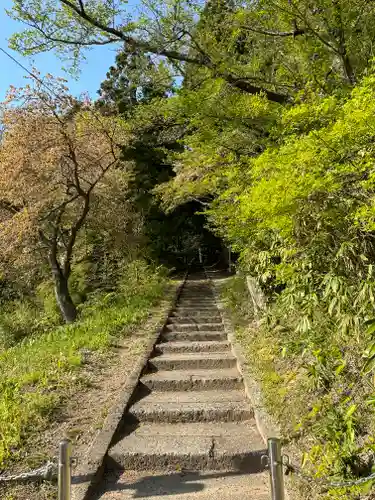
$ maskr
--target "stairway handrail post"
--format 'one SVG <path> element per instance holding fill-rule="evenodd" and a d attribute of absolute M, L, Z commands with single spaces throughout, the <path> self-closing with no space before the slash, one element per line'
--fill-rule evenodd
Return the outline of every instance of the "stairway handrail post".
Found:
<path fill-rule="evenodd" d="M 271 489 L 272 500 L 285 500 L 284 480 L 283 475 L 283 466 L 282 459 L 281 442 L 279 438 L 268 438 L 268 465 L 270 473 L 270 477 Z"/>

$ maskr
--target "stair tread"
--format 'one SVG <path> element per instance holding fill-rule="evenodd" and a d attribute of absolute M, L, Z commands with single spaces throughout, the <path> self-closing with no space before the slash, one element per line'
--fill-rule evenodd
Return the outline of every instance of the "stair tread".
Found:
<path fill-rule="evenodd" d="M 162 334 L 162 338 L 168 341 L 169 340 L 178 341 L 178 339 L 181 341 L 209 341 L 225 341 L 227 338 L 227 333 L 224 331 L 166 331 Z"/>
<path fill-rule="evenodd" d="M 214 341 L 210 340 L 206 341 L 201 341 L 171 341 L 157 344 L 155 347 L 157 351 L 158 350 L 165 352 L 172 352 L 180 350 L 186 352 L 211 352 L 206 350 L 206 349 L 214 348 L 218 350 L 214 352 L 221 352 L 230 351 L 230 345 L 229 341 L 219 341 L 221 340 Z"/>
<path fill-rule="evenodd" d="M 239 422 L 222 422 L 218 425 L 213 425 L 209 422 L 177 423 L 173 424 L 149 423 L 142 423 L 135 430 L 118 441 L 109 451 L 109 456 L 120 455 L 167 455 L 178 456 L 207 455 L 214 442 L 214 452 L 217 457 L 221 455 L 236 455 L 247 454 L 253 450 L 260 452 L 264 450 L 264 444 L 257 431 L 255 420 L 250 420 Z"/>
<path fill-rule="evenodd" d="M 242 402 L 245 401 L 248 405 L 250 401 L 246 399 L 245 390 L 211 390 L 209 391 L 172 391 L 168 392 L 156 391 L 151 392 L 133 405 L 139 405 L 144 403 L 155 404 L 179 404 L 206 403 Z"/>
<path fill-rule="evenodd" d="M 204 323 L 222 323 L 222 319 L 220 315 L 218 314 L 214 315 L 210 314 L 212 315 L 203 315 L 198 319 L 194 316 L 185 316 L 181 315 L 177 316 L 170 316 L 169 321 L 174 323 L 179 322 L 187 324 L 196 323 L 194 322 L 200 321 Z"/>
<path fill-rule="evenodd" d="M 133 499 L 154 500 L 168 499 L 179 500 L 210 500 L 214 499 L 227 500 L 250 499 L 255 500 L 269 500 L 270 498 L 268 474 L 262 473 L 257 474 L 239 473 L 227 473 L 211 471 L 198 472 L 192 471 L 183 473 L 176 471 L 146 471 L 142 472 L 138 471 L 126 470 L 122 474 L 117 471 L 112 476 L 106 477 L 105 492 L 99 500 L 112 500 L 116 499 L 127 500 Z"/>
<path fill-rule="evenodd" d="M 214 352 L 216 353 L 208 352 L 201 352 L 197 352 L 187 353 L 164 353 L 149 359 L 154 360 L 161 360 L 165 361 L 182 360 L 194 360 L 202 358 L 203 359 L 210 359 L 214 360 L 227 359 L 237 359 L 231 352 Z"/>
<path fill-rule="evenodd" d="M 225 368 L 223 369 L 204 369 L 182 370 L 161 370 L 157 372 L 144 375 L 141 379 L 141 381 L 150 380 L 189 380 L 228 379 L 236 379 L 243 380 L 240 374 L 236 368 Z"/>
<path fill-rule="evenodd" d="M 222 327 L 224 323 L 220 322 L 208 322 L 202 323 L 204 322 L 190 323 L 185 323 L 181 322 L 177 321 L 179 322 L 174 322 L 167 326 L 180 327 L 190 327 L 198 325 L 201 329 L 202 328 L 206 326 L 213 326 Z"/>
<path fill-rule="evenodd" d="M 229 420 L 234 421 L 238 419 L 232 415 L 246 416 L 242 419 L 253 417 L 253 412 L 248 401 L 243 400 L 241 401 L 217 401 L 195 402 L 153 402 L 145 401 L 139 402 L 133 405 L 130 410 L 131 414 L 143 420 L 152 416 L 154 419 L 156 414 L 160 417 L 156 420 L 167 422 L 172 416 L 174 422 L 183 419 L 185 421 L 195 421 L 199 420 L 212 421 L 212 426 L 216 420 L 221 422 Z M 220 412 L 218 417 L 216 417 L 216 412 Z M 198 415 L 198 418 L 194 418 L 194 415 Z"/>
<path fill-rule="evenodd" d="M 181 331 L 177 330 L 167 330 L 163 333 L 167 334 L 168 333 L 175 333 L 192 334 L 199 333 L 206 334 L 204 333 L 211 334 L 219 333 L 221 334 L 226 333 L 222 330 L 185 330 Z M 173 325 L 168 325 L 171 326 L 175 326 Z"/>
<path fill-rule="evenodd" d="M 196 298 L 180 297 L 177 302 L 179 304 L 183 303 L 202 304 L 207 304 L 211 305 L 211 304 L 215 305 L 217 304 L 217 300 L 216 299 L 212 297 L 208 298 L 204 297 L 200 298 L 201 297 Z"/>
<path fill-rule="evenodd" d="M 175 311 L 179 310 L 194 311 L 202 313 L 206 313 L 208 311 L 219 311 L 219 308 L 215 305 L 203 305 L 198 306 L 177 304 L 175 308 Z"/>

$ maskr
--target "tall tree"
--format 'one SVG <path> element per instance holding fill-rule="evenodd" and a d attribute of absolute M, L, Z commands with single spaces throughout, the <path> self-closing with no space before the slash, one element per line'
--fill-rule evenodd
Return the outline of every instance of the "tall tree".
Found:
<path fill-rule="evenodd" d="M 100 187 L 111 170 L 118 165 L 120 152 L 119 145 L 123 139 L 122 127 L 117 119 L 105 117 L 94 111 L 89 103 L 83 104 L 70 97 L 64 83 L 48 77 L 45 85 L 40 78 L 35 85 L 18 90 L 13 89 L 9 105 L 4 109 L 3 120 L 5 127 L 0 153 L 0 205 L 1 209 L 0 230 L 0 252 L 3 264 L 9 264 L 20 257 L 29 258 L 36 252 L 41 252 L 50 269 L 55 286 L 56 298 L 64 320 L 69 323 L 76 319 L 77 311 L 70 294 L 68 285 L 77 238 L 85 223 L 92 206 L 94 194 Z M 12 102 L 21 99 L 25 102 L 23 106 L 13 107 Z"/>
<path fill-rule="evenodd" d="M 106 106 L 123 115 L 130 116 L 138 104 L 148 102 L 150 99 L 158 97 L 166 97 L 173 90 L 173 79 L 167 66 L 161 61 L 154 61 L 150 56 L 134 50 L 129 51 L 125 47 L 116 57 L 115 64 L 109 68 L 105 79 L 102 83 L 98 92 L 100 97 L 97 103 L 100 106 Z"/>

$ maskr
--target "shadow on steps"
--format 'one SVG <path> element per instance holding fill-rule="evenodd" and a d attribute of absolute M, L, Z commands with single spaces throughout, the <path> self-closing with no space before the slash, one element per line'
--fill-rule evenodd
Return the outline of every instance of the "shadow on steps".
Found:
<path fill-rule="evenodd" d="M 264 468 L 258 470 L 245 468 L 237 471 L 210 471 L 204 472 L 188 470 L 183 470 L 176 472 L 157 473 L 151 472 L 142 474 L 136 471 L 126 471 L 119 469 L 114 463 L 112 469 L 110 462 L 107 462 L 106 473 L 106 480 L 101 489 L 93 496 L 89 498 L 92 500 L 99 500 L 106 493 L 131 491 L 131 498 L 143 498 L 161 496 L 183 495 L 184 494 L 200 492 L 205 489 L 205 485 L 203 481 L 226 479 L 227 478 L 244 478 L 251 481 L 247 474 L 257 474 L 264 471 Z"/>

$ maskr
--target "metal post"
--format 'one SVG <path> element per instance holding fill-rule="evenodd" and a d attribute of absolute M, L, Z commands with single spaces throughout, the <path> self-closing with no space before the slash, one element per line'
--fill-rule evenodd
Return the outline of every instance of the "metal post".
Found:
<path fill-rule="evenodd" d="M 72 448 L 70 439 L 65 439 L 60 442 L 59 447 L 59 453 L 58 476 L 58 500 L 71 500 L 71 452 Z"/>
<path fill-rule="evenodd" d="M 228 270 L 230 274 L 232 268 L 231 253 L 231 248 L 229 245 L 228 250 Z"/>
<path fill-rule="evenodd" d="M 203 261 L 202 258 L 202 254 L 201 247 L 198 247 L 199 262 L 201 265 Z"/>
<path fill-rule="evenodd" d="M 282 461 L 281 444 L 280 439 L 276 438 L 269 438 L 268 441 L 268 464 L 270 472 L 271 492 L 272 496 L 272 500 L 285 500 L 284 486 L 283 469 Z"/>

